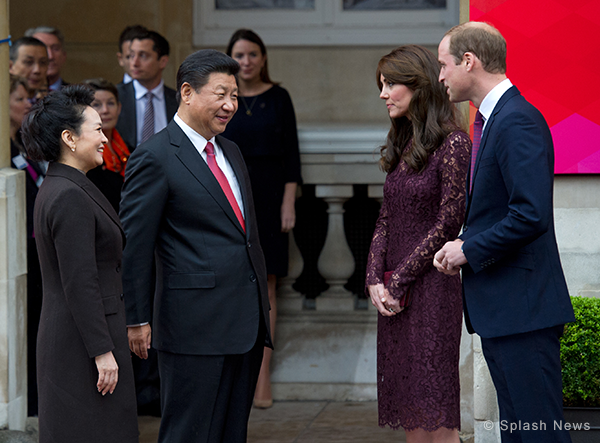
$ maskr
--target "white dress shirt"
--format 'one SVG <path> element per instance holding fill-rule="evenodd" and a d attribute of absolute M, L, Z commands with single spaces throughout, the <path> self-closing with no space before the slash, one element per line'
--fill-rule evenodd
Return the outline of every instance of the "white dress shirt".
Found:
<path fill-rule="evenodd" d="M 160 84 L 151 91 L 153 95 L 154 117 L 154 133 L 159 132 L 167 126 L 167 119 L 166 102 L 164 92 L 164 81 L 161 80 Z M 135 93 L 136 105 L 137 141 L 136 145 L 140 144 L 142 136 L 143 125 L 147 99 L 145 96 L 148 91 L 145 87 L 140 84 L 137 80 L 133 80 L 133 84 Z"/>
<path fill-rule="evenodd" d="M 210 141 L 213 145 L 216 159 L 218 165 L 226 177 L 243 216 L 245 217 L 244 207 L 239 183 L 232 168 L 219 145 L 217 143 L 215 137 L 207 140 L 188 125 L 175 113 L 174 120 L 190 140 L 205 162 L 207 161 L 207 154 L 205 151 L 206 144 Z"/>
<path fill-rule="evenodd" d="M 498 102 L 507 90 L 513 86 L 509 79 L 507 78 L 494 87 L 485 97 L 481 103 L 479 108 L 479 112 L 481 113 L 484 120 L 484 124 L 482 130 L 482 136 L 486 125 L 494 109 Z"/>

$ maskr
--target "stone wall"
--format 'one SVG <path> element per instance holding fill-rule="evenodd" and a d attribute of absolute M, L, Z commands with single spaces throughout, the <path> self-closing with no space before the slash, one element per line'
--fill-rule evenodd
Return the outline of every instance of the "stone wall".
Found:
<path fill-rule="evenodd" d="M 169 40 L 171 47 L 170 61 L 164 73 L 167 86 L 176 87 L 176 69 L 186 56 L 196 49 L 192 44 L 192 0 L 106 0 L 102 2 L 83 2 L 75 0 L 12 0 L 10 7 L 10 26 L 13 39 L 21 37 L 27 28 L 43 25 L 55 26 L 63 31 L 66 41 L 67 61 L 63 70 L 65 81 L 77 82 L 87 78 L 100 76 L 114 82 L 119 82 L 123 76 L 115 55 L 118 49 L 118 36 L 125 26 L 138 23 L 158 31 Z M 387 111 L 380 99 L 375 79 L 376 66 L 380 57 L 390 51 L 394 47 L 285 47 L 269 46 L 268 51 L 271 77 L 289 91 L 293 99 L 299 124 L 340 123 L 387 124 Z M 224 50 L 227 42 L 223 41 L 222 46 L 214 49 Z"/>

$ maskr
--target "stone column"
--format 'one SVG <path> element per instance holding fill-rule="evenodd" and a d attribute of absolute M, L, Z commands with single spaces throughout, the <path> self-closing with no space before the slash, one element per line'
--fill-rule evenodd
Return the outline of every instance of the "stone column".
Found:
<path fill-rule="evenodd" d="M 0 70 L 0 133 L 2 136 L 0 139 L 0 168 L 10 167 L 10 144 L 8 136 L 10 123 L 9 116 L 9 74 L 8 70 L 9 60 L 9 45 L 7 42 L 0 44 L 0 66 L 5 67 Z M 7 39 L 10 33 L 9 26 L 9 0 L 0 0 L 0 40 Z"/>
<path fill-rule="evenodd" d="M 0 429 L 7 427 L 14 430 L 24 430 L 27 413 L 26 307 L 26 223 L 25 200 L 25 174 L 10 167 L 9 120 L 9 76 L 8 72 L 9 44 L 3 42 L 0 46 L 0 65 L 6 67 L 0 70 L 0 143 L 0 198 Z M 0 0 L 0 40 L 7 38 L 9 34 L 9 0 Z"/>
<path fill-rule="evenodd" d="M 353 196 L 353 185 L 316 185 L 316 196 L 322 198 L 327 202 L 329 215 L 326 241 L 318 260 L 318 270 L 325 279 L 330 288 L 316 298 L 316 311 L 354 311 L 354 298 L 352 293 L 344 288 L 344 286 L 353 273 L 355 268 L 354 258 L 347 242 L 344 229 L 343 203 Z"/>
<path fill-rule="evenodd" d="M 4 167 L 0 172 L 0 428 L 8 428 L 14 430 L 24 430 L 27 416 L 27 340 L 26 296 L 27 286 L 26 239 L 25 176 L 23 172 Z M 3 109 L 9 109 L 6 103 Z"/>
<path fill-rule="evenodd" d="M 303 258 L 295 240 L 293 230 L 289 234 L 289 256 L 288 275 L 280 280 L 280 285 L 277 291 L 278 301 L 277 299 L 278 311 L 284 313 L 290 311 L 297 312 L 302 310 L 303 306 L 303 296 L 292 287 L 296 280 L 301 275 L 304 265 Z"/>

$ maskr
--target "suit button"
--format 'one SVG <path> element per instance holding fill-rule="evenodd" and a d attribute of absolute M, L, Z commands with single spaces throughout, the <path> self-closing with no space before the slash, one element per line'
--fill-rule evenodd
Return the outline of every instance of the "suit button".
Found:
<path fill-rule="evenodd" d="M 120 273 L 121 268 L 120 265 L 117 265 L 116 270 L 117 273 Z"/>
<path fill-rule="evenodd" d="M 248 241 L 247 243 L 247 247 L 250 248 L 252 247 L 252 244 Z"/>
<path fill-rule="evenodd" d="M 123 300 L 124 298 L 124 294 L 120 294 L 120 299 Z"/>
<path fill-rule="evenodd" d="M 468 228 L 468 226 L 464 226 L 463 229 L 463 233 L 466 232 L 467 232 Z"/>
<path fill-rule="evenodd" d="M 251 274 L 249 278 L 252 283 L 256 282 L 257 280 L 256 276 L 253 274 Z"/>

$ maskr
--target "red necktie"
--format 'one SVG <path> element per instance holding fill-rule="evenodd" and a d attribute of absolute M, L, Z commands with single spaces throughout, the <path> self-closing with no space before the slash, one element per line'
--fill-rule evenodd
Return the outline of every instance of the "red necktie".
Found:
<path fill-rule="evenodd" d="M 473 178 L 475 165 L 480 144 L 482 134 L 483 122 L 483 117 L 481 113 L 477 110 L 474 123 L 473 140 L 471 158 L 470 183 L 469 192 L 472 192 Z"/>
<path fill-rule="evenodd" d="M 231 206 L 240 224 L 245 232 L 245 222 L 241 211 L 225 175 L 217 164 L 213 144 L 208 142 L 205 149 L 207 154 L 207 163 L 211 171 L 219 183 Z"/>

